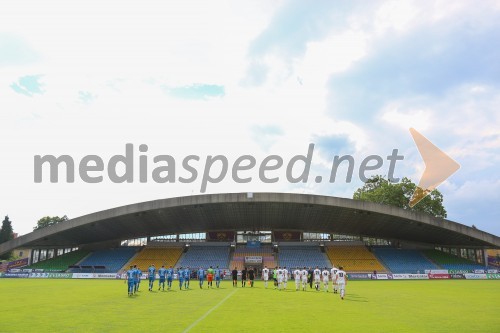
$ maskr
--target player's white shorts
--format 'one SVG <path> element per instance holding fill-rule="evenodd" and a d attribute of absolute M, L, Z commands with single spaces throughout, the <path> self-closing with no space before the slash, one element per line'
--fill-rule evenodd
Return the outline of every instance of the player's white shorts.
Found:
<path fill-rule="evenodd" d="M 308 276 L 304 276 L 303 278 L 302 276 L 302 281 L 303 283 L 307 283 L 308 278 L 306 277 Z"/>
<path fill-rule="evenodd" d="M 345 281 L 340 281 L 338 282 L 337 283 L 337 284 L 341 290 L 344 289 L 345 289 Z"/>
<path fill-rule="evenodd" d="M 264 275 L 263 278 L 264 281 L 268 281 L 269 277 Z"/>
<path fill-rule="evenodd" d="M 314 279 L 315 283 L 319 283 L 320 281 L 320 277 L 315 277 Z"/>
<path fill-rule="evenodd" d="M 283 283 L 283 277 L 279 277 L 277 278 L 278 282 L 279 283 Z"/>
<path fill-rule="evenodd" d="M 329 283 L 329 279 L 328 278 L 324 278 L 323 281 L 324 284 L 328 284 Z"/>

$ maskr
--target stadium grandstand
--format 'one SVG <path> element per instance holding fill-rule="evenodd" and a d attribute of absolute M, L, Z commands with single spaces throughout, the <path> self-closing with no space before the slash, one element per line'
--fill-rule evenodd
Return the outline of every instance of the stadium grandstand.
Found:
<path fill-rule="evenodd" d="M 439 269 L 439 267 L 426 258 L 421 251 L 410 249 L 403 249 L 387 247 L 375 248 L 373 250 L 375 254 L 386 267 L 393 273 L 423 273 L 427 270 L 434 270 Z"/>
<path fill-rule="evenodd" d="M 76 265 L 70 266 L 69 272 L 82 273 L 92 273 L 96 272 L 105 273 L 116 273 L 129 261 L 131 257 L 135 255 L 138 250 L 136 247 L 120 247 L 118 248 L 114 248 L 94 251 L 84 259 Z"/>
<path fill-rule="evenodd" d="M 245 245 L 241 245 L 237 246 L 234 252 L 229 268 L 232 269 L 243 270 L 243 268 L 247 266 L 251 267 L 264 266 L 271 267 L 275 267 L 278 265 L 276 260 L 275 255 L 270 244 L 265 244 L 261 245 L 255 242 L 252 242 L 252 246 Z M 261 262 L 257 261 L 257 262 L 251 260 L 256 258 L 262 258 Z"/>
<path fill-rule="evenodd" d="M 331 263 L 338 267 L 342 266 L 343 267 L 350 272 L 371 272 L 376 271 L 382 273 L 388 271 L 369 249 L 361 242 L 356 242 L 352 245 L 341 244 L 344 242 L 336 242 L 338 243 L 331 242 L 329 246 L 327 246 L 326 252 Z"/>
<path fill-rule="evenodd" d="M 62 272 L 68 270 L 70 266 L 75 265 L 88 255 L 90 252 L 82 250 L 76 250 L 78 251 L 69 252 L 53 258 L 47 260 L 39 261 L 27 267 L 33 269 L 41 269 L 45 271 Z"/>
<path fill-rule="evenodd" d="M 94 213 L 41 229 L 0 244 L 0 254 L 23 248 L 29 250 L 28 269 L 48 271 L 117 273 L 130 264 L 146 269 L 150 264 L 193 268 L 215 266 L 225 269 L 242 268 L 249 265 L 260 270 L 263 266 L 312 267 L 342 266 L 349 272 L 415 273 L 439 269 L 473 271 L 479 269 L 487 269 L 499 262 L 500 237 L 455 222 L 390 206 L 341 198 L 314 195 L 282 193 L 226 193 L 180 197 L 139 203 Z"/>
<path fill-rule="evenodd" d="M 211 266 L 215 267 L 218 266 L 225 269 L 229 267 L 229 256 L 230 248 L 229 243 L 194 243 L 188 246 L 188 251 L 182 256 L 176 266 L 181 267 L 199 268 L 200 267 L 207 268 Z"/>
<path fill-rule="evenodd" d="M 432 249 L 433 250 L 424 250 L 423 254 L 439 267 L 443 269 L 454 270 L 479 270 L 485 267 L 474 262 L 455 255 L 450 254 L 440 251 Z"/>
<path fill-rule="evenodd" d="M 298 267 L 331 267 L 331 265 L 325 253 L 322 253 L 318 244 L 309 242 L 305 243 L 283 243 L 279 248 L 279 266 L 291 268 Z"/>
<path fill-rule="evenodd" d="M 183 252 L 184 244 L 182 243 L 175 246 L 177 244 L 170 244 L 166 245 L 159 243 L 154 242 L 149 245 L 141 250 L 137 255 L 131 258 L 131 260 L 122 268 L 125 269 L 132 265 L 136 265 L 141 268 L 145 269 L 151 265 L 154 265 L 158 268 L 163 265 L 166 267 L 175 266 L 181 256 Z"/>

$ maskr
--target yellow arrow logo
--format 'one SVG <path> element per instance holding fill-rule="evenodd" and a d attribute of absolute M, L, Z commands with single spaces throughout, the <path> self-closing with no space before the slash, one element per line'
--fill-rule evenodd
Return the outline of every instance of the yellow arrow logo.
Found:
<path fill-rule="evenodd" d="M 410 200 L 410 207 L 414 206 L 429 194 L 433 190 L 458 170 L 460 169 L 460 165 L 436 146 L 434 144 L 413 128 L 410 128 L 410 132 L 423 159 L 425 164 L 425 169 L 417 187 Z"/>

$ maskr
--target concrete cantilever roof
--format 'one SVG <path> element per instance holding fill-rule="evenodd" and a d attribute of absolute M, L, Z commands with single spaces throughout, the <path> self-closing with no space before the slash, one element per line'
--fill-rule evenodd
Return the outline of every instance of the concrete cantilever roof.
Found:
<path fill-rule="evenodd" d="M 500 248 L 500 237 L 448 220 L 389 206 L 343 198 L 303 194 L 279 193 L 255 193 L 251 196 L 246 193 L 224 193 L 170 198 L 133 204 L 102 211 L 83 216 L 49 227 L 35 231 L 0 245 L 0 254 L 22 247 L 43 248 L 79 246 L 101 242 L 167 234 L 228 230 L 287 230 L 347 234 L 447 246 Z"/>

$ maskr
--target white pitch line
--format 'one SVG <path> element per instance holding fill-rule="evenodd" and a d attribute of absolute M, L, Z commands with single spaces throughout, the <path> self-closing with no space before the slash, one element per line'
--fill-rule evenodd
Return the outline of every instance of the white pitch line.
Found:
<path fill-rule="evenodd" d="M 228 295 L 217 304 L 209 310 L 202 316 L 199 318 L 183 331 L 183 333 L 185 333 L 189 331 L 201 321 L 205 319 L 211 312 L 215 310 L 221 305 L 235 293 L 238 289 L 236 288 L 235 290 Z"/>

